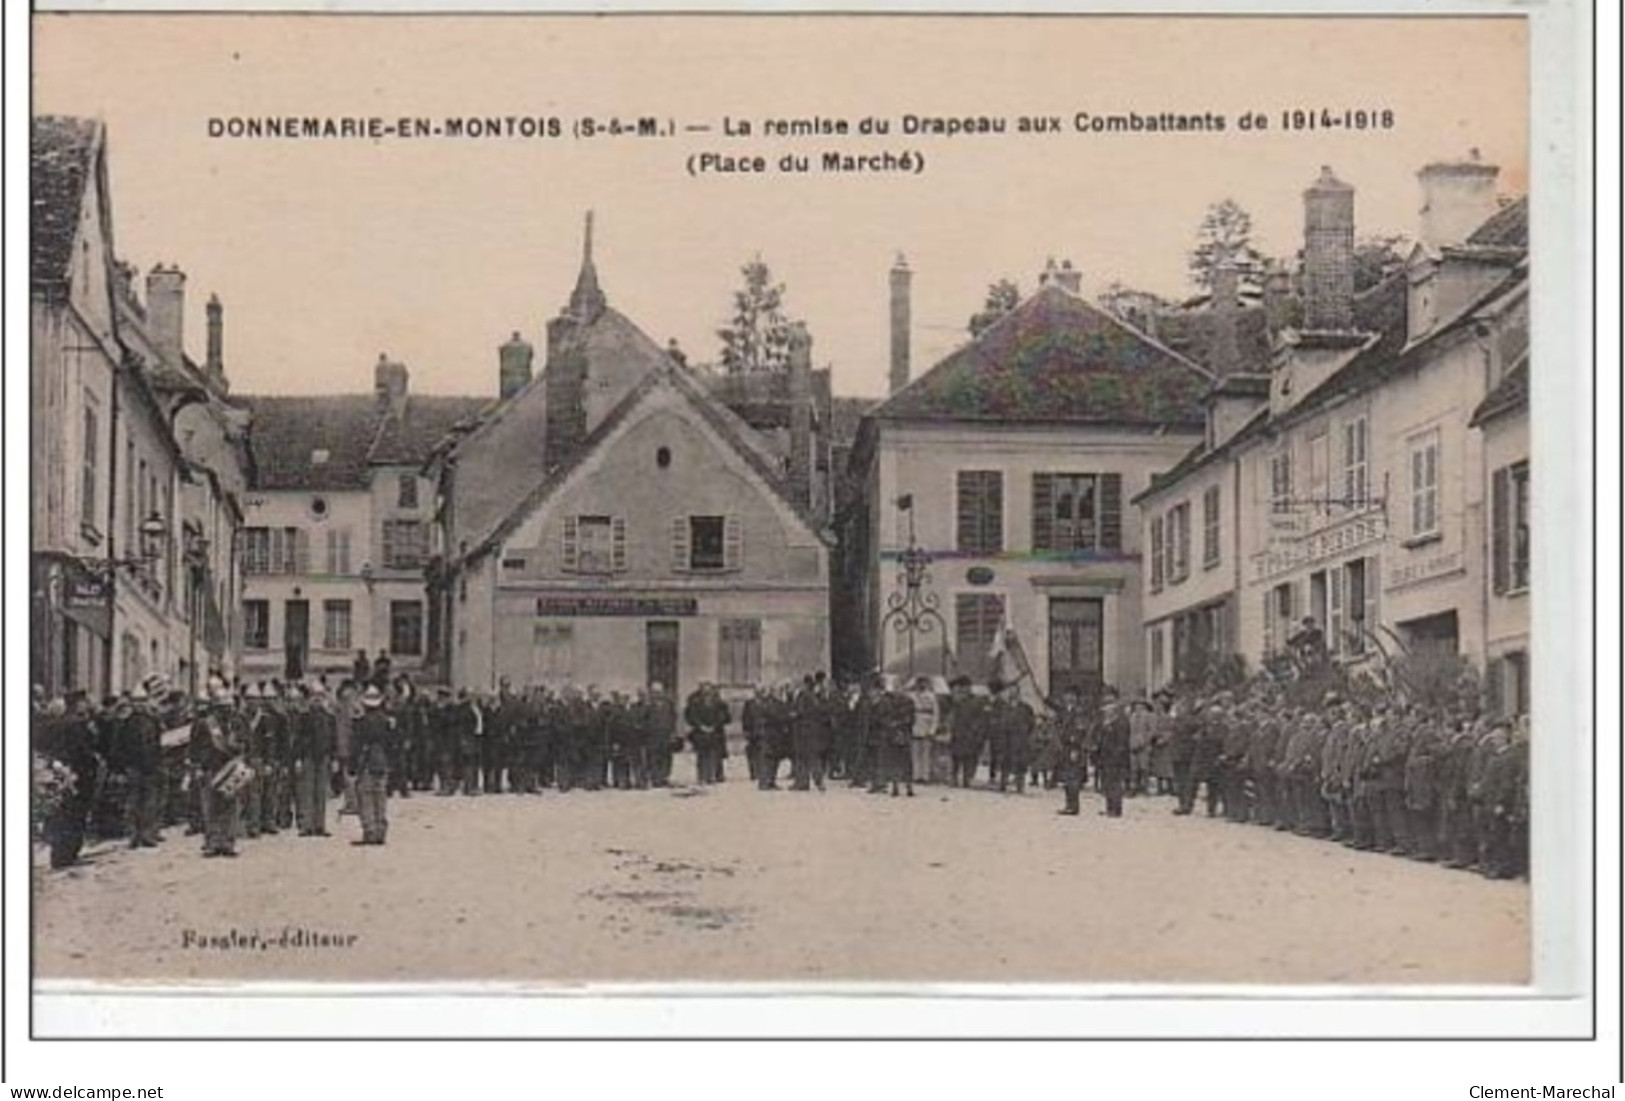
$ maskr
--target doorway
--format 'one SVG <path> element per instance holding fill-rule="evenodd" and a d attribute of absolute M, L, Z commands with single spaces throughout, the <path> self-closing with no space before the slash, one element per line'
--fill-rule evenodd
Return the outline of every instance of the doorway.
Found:
<path fill-rule="evenodd" d="M 658 683 L 675 698 L 680 698 L 678 685 L 680 624 L 674 621 L 651 621 L 646 623 L 646 682 L 650 685 Z"/>
<path fill-rule="evenodd" d="M 1103 683 L 1103 600 L 1096 598 L 1051 598 L 1049 602 L 1049 692 L 1052 698 L 1059 698 L 1070 689 L 1083 697 L 1092 697 L 1098 693 Z"/>

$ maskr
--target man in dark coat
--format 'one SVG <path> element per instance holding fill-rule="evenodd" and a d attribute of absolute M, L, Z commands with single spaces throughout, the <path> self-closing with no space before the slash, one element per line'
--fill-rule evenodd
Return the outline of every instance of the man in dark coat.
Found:
<path fill-rule="evenodd" d="M 1174 776 L 1174 782 L 1177 805 L 1174 810 L 1175 815 L 1189 815 L 1193 810 L 1197 778 L 1194 771 L 1201 727 L 1196 705 L 1187 701 L 1176 705 L 1176 712 L 1171 721 L 1170 738 L 1170 755 Z"/>
<path fill-rule="evenodd" d="M 970 679 L 960 676 L 951 683 L 952 703 L 949 719 L 951 724 L 950 743 L 953 786 L 970 788 L 974 780 L 986 735 L 987 705 L 970 692 Z"/>
<path fill-rule="evenodd" d="M 1124 796 L 1132 760 L 1130 723 L 1126 711 L 1119 702 L 1116 690 L 1109 686 L 1105 689 L 1098 736 L 1098 755 L 1102 792 L 1106 801 L 1105 815 L 1112 817 L 1121 817 Z"/>
<path fill-rule="evenodd" d="M 1057 769 L 1065 797 L 1065 804 L 1058 814 L 1074 816 L 1080 814 L 1080 792 L 1087 780 L 1088 766 L 1086 739 L 1086 716 L 1080 699 L 1074 691 L 1067 690 L 1057 710 L 1056 719 L 1058 746 Z"/>
<path fill-rule="evenodd" d="M 163 774 L 162 731 L 157 712 L 150 701 L 150 691 L 160 686 L 157 680 L 150 677 L 131 692 L 131 707 L 120 732 L 123 747 L 122 762 L 128 781 L 127 804 L 131 848 L 156 847 L 161 839 L 159 831 L 161 808 L 165 787 Z"/>
<path fill-rule="evenodd" d="M 395 749 L 394 722 L 383 710 L 383 695 L 375 685 L 370 685 L 361 696 L 363 711 L 355 726 L 355 760 L 357 797 L 362 836 L 354 845 L 385 845 L 387 833 L 388 780 L 391 757 Z"/>
<path fill-rule="evenodd" d="M 824 757 L 828 747 L 828 711 L 827 702 L 818 690 L 812 677 L 808 676 L 791 704 L 791 732 L 794 761 L 794 778 L 791 790 L 808 791 L 813 784 L 821 791 L 825 790 L 824 775 Z"/>
<path fill-rule="evenodd" d="M 915 718 L 915 707 L 912 698 L 897 684 L 888 688 L 877 703 L 877 718 L 883 732 L 883 777 L 893 797 L 899 796 L 900 784 L 909 798 L 915 795 L 911 745 Z"/>
<path fill-rule="evenodd" d="M 238 828 L 239 806 L 237 795 L 220 787 L 214 780 L 225 766 L 241 754 L 242 732 L 230 712 L 231 697 L 223 684 L 216 684 L 202 705 L 190 731 L 189 756 L 197 768 L 201 791 L 204 826 L 204 857 L 236 857 L 235 842 Z"/>
<path fill-rule="evenodd" d="M 296 819 L 299 836 L 326 836 L 326 806 L 329 789 L 334 722 L 331 700 L 325 690 L 318 689 L 311 698 L 296 709 L 292 718 L 291 742 L 294 761 Z"/>
<path fill-rule="evenodd" d="M 751 697 L 744 701 L 741 711 L 741 724 L 744 741 L 748 778 L 753 781 L 760 781 L 763 736 L 762 721 L 762 710 L 765 687 L 758 685 L 753 690 Z"/>

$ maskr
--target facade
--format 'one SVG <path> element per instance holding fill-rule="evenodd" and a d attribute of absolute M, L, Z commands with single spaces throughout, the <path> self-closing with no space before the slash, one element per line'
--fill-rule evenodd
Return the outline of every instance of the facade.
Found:
<path fill-rule="evenodd" d="M 1485 481 L 1482 490 L 1488 508 L 1482 552 L 1489 567 L 1484 573 L 1486 681 L 1491 704 L 1505 714 L 1528 714 L 1530 702 L 1530 588 L 1531 578 L 1530 495 L 1531 485 L 1527 350 L 1513 361 L 1476 411 L 1471 425 L 1480 433 Z"/>
<path fill-rule="evenodd" d="M 253 680 L 349 675 L 359 650 L 372 659 L 387 651 L 393 670 L 421 677 L 432 661 L 425 580 L 435 490 L 421 470 L 435 443 L 489 402 L 485 399 L 411 395 L 408 368 L 381 355 L 376 365 L 374 394 L 244 398 L 251 412 L 250 439 L 257 473 L 247 499 L 241 554 L 244 582 L 241 615 L 243 676 Z"/>
<path fill-rule="evenodd" d="M 1148 675 L 1158 687 L 1177 677 L 1190 646 L 1239 655 L 1254 669 L 1282 650 L 1307 620 L 1320 629 L 1334 658 L 1356 664 L 1424 651 L 1463 656 L 1484 669 L 1491 602 L 1486 599 L 1486 438 L 1473 424 L 1480 403 L 1527 347 L 1524 205 L 1496 203 L 1493 168 L 1471 161 L 1425 167 L 1420 176 L 1427 205 L 1419 243 L 1404 268 L 1358 296 L 1352 289 L 1353 190 L 1326 171 L 1305 193 L 1306 236 L 1297 325 L 1277 330 L 1267 359 L 1248 363 L 1208 395 L 1209 438 L 1138 499 L 1147 542 L 1165 546 L 1165 565 L 1146 574 Z M 1202 512 L 1206 564 L 1210 501 L 1216 511 L 1222 559 L 1230 531 L 1234 570 L 1196 573 L 1175 567 L 1172 546 L 1183 540 L 1186 510 Z M 1504 627 L 1507 648 L 1520 646 L 1514 613 Z M 1508 442 L 1506 467 L 1518 462 L 1516 442 Z M 1226 609 L 1203 626 L 1205 608 Z"/>
<path fill-rule="evenodd" d="M 917 675 L 959 672 L 979 680 L 993 676 L 996 655 L 1006 641 L 1020 645 L 1039 693 L 1052 697 L 1069 688 L 1089 693 L 1108 683 L 1130 691 L 1142 685 L 1142 534 L 1128 511 L 1130 499 L 1192 448 L 1204 430 L 1199 398 L 1212 381 L 1211 373 L 1081 298 L 1076 271 L 1069 266 L 1047 272 L 1039 290 L 971 342 L 893 394 L 865 417 L 851 459 L 856 502 L 843 513 L 843 611 L 853 621 L 848 644 L 862 650 L 849 669 L 876 668 Z M 909 596 L 906 564 L 929 560 L 916 594 L 929 611 L 908 630 L 900 606 Z M 893 343 L 893 361 L 906 364 L 907 351 Z M 894 339 L 907 339 L 906 326 L 894 325 Z M 899 305 L 894 272 L 892 306 Z"/>
<path fill-rule="evenodd" d="M 148 310 L 133 292 L 131 270 L 116 258 L 104 129 L 92 120 L 43 115 L 32 124 L 31 386 L 34 408 L 31 462 L 33 554 L 32 646 L 35 681 L 49 692 L 119 693 L 155 672 L 186 688 L 202 670 L 230 672 L 233 646 L 222 615 L 209 620 L 207 592 L 216 611 L 235 605 L 230 555 L 237 518 L 234 487 L 241 483 L 244 455 L 234 444 L 222 372 L 217 387 L 208 386 L 181 349 L 180 271 L 160 266 L 148 277 Z M 215 446 L 206 444 L 205 421 L 212 422 Z"/>
<path fill-rule="evenodd" d="M 705 680 L 732 692 L 829 668 L 829 410 L 827 372 L 819 385 L 804 331 L 797 334 L 788 371 L 776 380 L 713 378 L 667 353 L 607 303 L 592 262 L 590 224 L 587 251 L 571 303 L 547 326 L 546 367 L 531 379 L 529 346 L 517 337 L 502 349 L 502 400 L 434 461 L 439 495 L 436 588 L 448 679 L 456 685 L 490 689 L 506 678 L 516 685 L 582 683 L 626 689 L 657 682 L 683 695 Z"/>

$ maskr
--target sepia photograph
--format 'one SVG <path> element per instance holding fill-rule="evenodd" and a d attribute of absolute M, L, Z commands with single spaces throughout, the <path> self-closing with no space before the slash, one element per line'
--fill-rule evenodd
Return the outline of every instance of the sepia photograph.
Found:
<path fill-rule="evenodd" d="M 1547 243 L 1531 213 L 1531 39 L 1525 18 L 859 15 L 356 15 L 35 13 L 30 166 L 29 595 L 32 977 L 36 991 L 509 983 L 531 993 L 638 984 L 1135 987 L 1534 990 L 1542 968 L 1531 883 L 1576 883 L 1531 836 L 1562 836 L 1581 781 L 1540 764 L 1583 759 L 1590 732 L 1543 723 L 1531 615 L 1552 549 L 1531 536 L 1548 486 L 1531 467 L 1535 374 L 1567 369 L 1531 356 L 1532 260 Z"/>

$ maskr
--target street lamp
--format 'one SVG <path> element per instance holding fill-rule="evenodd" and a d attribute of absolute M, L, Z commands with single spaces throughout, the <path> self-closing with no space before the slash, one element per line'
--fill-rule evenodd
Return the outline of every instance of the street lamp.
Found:
<path fill-rule="evenodd" d="M 929 570 L 932 560 L 931 555 L 917 544 L 911 493 L 897 499 L 898 509 L 907 513 L 909 518 L 909 542 L 899 558 L 898 589 L 887 597 L 887 610 L 880 623 L 883 636 L 888 626 L 907 642 L 909 678 L 916 674 L 916 642 L 919 637 L 941 633 L 943 641 L 939 648 L 942 675 L 947 675 L 949 654 L 946 643 L 947 625 L 938 607 L 941 597 L 926 587 L 930 580 Z"/>

